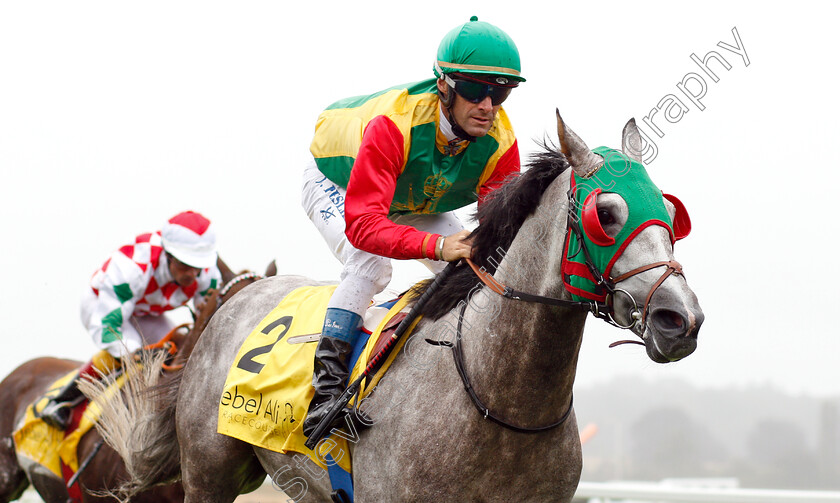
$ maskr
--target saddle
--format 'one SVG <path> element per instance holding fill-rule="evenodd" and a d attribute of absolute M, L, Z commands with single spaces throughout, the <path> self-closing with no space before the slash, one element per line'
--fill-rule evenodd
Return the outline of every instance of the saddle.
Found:
<path fill-rule="evenodd" d="M 301 426 L 313 394 L 312 381 L 314 354 L 323 324 L 326 307 L 337 285 L 298 288 L 285 297 L 252 331 L 240 348 L 229 372 L 219 404 L 217 432 L 271 450 L 283 453 L 296 452 L 306 455 L 322 468 L 337 465 L 350 473 L 351 466 L 347 440 L 356 434 L 352 431 L 347 438 L 330 437 L 330 455 L 318 455 L 304 445 L 306 438 L 302 433 Z M 407 313 L 408 298 L 404 297 L 370 308 L 366 314 L 362 331 L 350 359 L 351 383 L 376 356 Z M 364 397 L 375 386 L 398 353 L 396 349 L 382 361 L 377 361 L 378 372 L 369 379 L 359 396 Z"/>
<path fill-rule="evenodd" d="M 51 425 L 43 419 L 41 414 L 48 403 L 60 393 L 71 381 L 79 376 L 78 368 L 62 376 L 50 385 L 44 394 L 28 405 L 19 427 L 12 435 L 17 455 L 22 467 L 29 473 L 40 473 L 63 481 L 71 499 L 75 501 L 81 501 L 81 492 L 76 480 L 90 459 L 79 461 L 78 456 L 78 445 L 82 438 L 94 427 L 100 416 L 100 408 L 82 395 L 63 406 L 70 407 L 70 419 L 66 429 L 62 430 Z M 138 359 L 144 354 L 165 350 L 168 354 L 167 363 L 171 360 L 177 349 L 171 341 L 176 332 L 185 326 L 178 326 L 159 342 L 145 347 L 135 354 Z M 122 388 L 125 378 L 121 370 L 116 370 L 107 378 L 114 381 L 111 387 L 115 393 Z M 97 447 L 87 458 L 92 458 L 98 451 Z M 175 368 L 164 363 L 164 370 Z"/>
<path fill-rule="evenodd" d="M 59 480 L 63 480 L 67 485 L 79 469 L 79 461 L 77 455 L 77 447 L 82 437 L 93 428 L 98 417 L 98 409 L 89 406 L 89 401 L 83 398 L 73 405 L 68 428 L 62 431 L 49 425 L 41 419 L 39 412 L 51 398 L 63 388 L 65 384 L 77 377 L 77 370 L 73 370 L 53 383 L 45 394 L 27 407 L 21 426 L 13 434 L 15 449 L 22 467 L 29 473 L 38 472 L 50 474 Z M 79 500 L 81 493 L 76 483 L 67 489 L 70 497 Z"/>

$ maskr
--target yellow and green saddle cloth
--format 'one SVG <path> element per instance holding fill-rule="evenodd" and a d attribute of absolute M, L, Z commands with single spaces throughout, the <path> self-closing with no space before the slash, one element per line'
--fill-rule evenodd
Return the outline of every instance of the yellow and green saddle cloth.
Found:
<path fill-rule="evenodd" d="M 16 452 L 20 455 L 35 463 L 42 465 L 59 478 L 66 477 L 67 473 L 62 467 L 62 463 L 70 470 L 71 474 L 78 471 L 79 463 L 77 455 L 78 444 L 82 437 L 93 428 L 100 415 L 100 410 L 95 404 L 89 403 L 83 413 L 77 427 L 68 432 L 62 431 L 50 426 L 43 421 L 36 412 L 42 410 L 51 397 L 58 393 L 66 383 L 77 376 L 79 369 L 75 369 L 54 382 L 46 394 L 27 407 L 21 426 L 13 434 Z M 119 388 L 122 384 L 125 376 L 121 376 L 117 379 Z"/>
<path fill-rule="evenodd" d="M 317 338 L 322 330 L 327 304 L 337 285 L 298 288 L 286 296 L 257 326 L 242 345 L 230 370 L 220 400 L 218 415 L 218 432 L 273 451 L 284 453 L 294 452 L 304 454 L 324 470 L 336 464 L 348 472 L 352 471 L 347 439 L 335 436 L 319 444 L 320 456 L 305 446 L 306 437 L 302 433 L 301 426 L 313 394 L 312 379 Z M 390 305 L 387 313 L 370 336 L 364 331 L 353 356 L 358 355 L 350 377 L 351 382 L 361 374 L 370 356 L 378 336 L 391 318 L 405 308 L 408 301 L 405 297 Z M 398 353 L 399 345 L 391 353 L 375 376 L 363 385 L 362 396 L 366 395 L 375 385 Z M 407 340 L 408 331 L 400 341 Z"/>

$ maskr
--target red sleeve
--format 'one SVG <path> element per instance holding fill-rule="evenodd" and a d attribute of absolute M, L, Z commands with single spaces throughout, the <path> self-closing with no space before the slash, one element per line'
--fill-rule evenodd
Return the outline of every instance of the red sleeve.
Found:
<path fill-rule="evenodd" d="M 387 218 L 404 160 L 403 135 L 392 121 L 384 116 L 378 116 L 369 122 L 365 130 L 360 148 L 352 169 L 347 189 L 345 205 L 346 235 L 353 246 L 366 252 L 397 259 L 434 258 L 434 245 L 439 235 L 420 231 L 410 226 L 395 224 Z"/>
<path fill-rule="evenodd" d="M 480 206 L 489 194 L 503 185 L 507 178 L 514 174 L 520 173 L 520 158 L 517 141 L 514 141 L 513 145 L 501 156 L 492 174 L 480 188 L 478 203 Z"/>

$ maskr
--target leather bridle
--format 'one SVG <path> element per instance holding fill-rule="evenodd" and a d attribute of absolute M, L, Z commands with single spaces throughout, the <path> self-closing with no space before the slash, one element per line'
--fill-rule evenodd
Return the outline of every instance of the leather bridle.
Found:
<path fill-rule="evenodd" d="M 681 264 L 673 260 L 656 262 L 636 268 L 615 278 L 604 275 L 595 264 L 584 240 L 579 217 L 573 213 L 571 209 L 577 207 L 574 198 L 574 192 L 571 188 L 568 192 L 569 208 L 567 215 L 567 229 L 575 234 L 581 247 L 576 253 L 583 252 L 585 264 L 596 284 L 604 288 L 606 292 L 605 301 L 590 300 L 586 301 L 576 301 L 526 293 L 516 290 L 499 282 L 483 267 L 478 267 L 471 259 L 465 259 L 480 280 L 492 291 L 506 298 L 527 302 L 533 302 L 575 309 L 582 309 L 590 311 L 594 316 L 622 329 L 638 328 L 636 332 L 640 339 L 645 332 L 651 299 L 656 291 L 672 273 L 684 276 Z M 650 289 L 641 308 L 631 293 L 624 289 L 618 288 L 617 284 L 641 273 L 663 266 L 667 268 Z M 629 317 L 631 321 L 626 325 L 620 324 L 614 317 L 614 299 L 619 294 L 625 294 L 633 306 Z M 610 346 L 626 343 L 645 344 L 636 340 L 616 342 Z"/>
<path fill-rule="evenodd" d="M 579 220 L 574 218 L 570 210 L 567 228 L 576 233 L 584 256 L 586 265 L 598 285 L 602 286 L 606 291 L 605 301 L 577 301 L 521 292 L 501 283 L 484 267 L 480 267 L 469 259 L 465 259 L 476 275 L 489 290 L 508 299 L 588 311 L 597 317 L 621 329 L 639 328 L 637 335 L 645 332 L 650 302 L 654 294 L 667 278 L 673 274 L 684 275 L 681 264 L 673 260 L 657 262 L 642 266 L 614 278 L 604 276 L 594 264 L 583 240 Z M 456 367 L 465 389 L 474 405 L 483 416 L 504 427 L 520 433 L 535 433 L 547 431 L 563 424 L 570 416 L 573 405 L 573 394 L 569 400 L 569 406 L 559 419 L 543 426 L 529 427 L 514 424 L 488 409 L 477 395 L 467 374 L 461 349 L 462 323 L 467 304 L 463 302 L 459 315 L 455 342 L 426 340 L 429 344 L 451 347 Z M 665 271 L 649 290 L 641 309 L 632 294 L 616 285 L 634 276 L 659 267 L 666 267 Z M 630 316 L 631 322 L 624 326 L 614 319 L 613 299 L 620 293 L 626 295 L 633 306 Z M 624 340 L 611 343 L 610 348 L 626 343 L 645 344 L 635 340 Z M 569 191 L 570 203 L 572 195 Z"/>

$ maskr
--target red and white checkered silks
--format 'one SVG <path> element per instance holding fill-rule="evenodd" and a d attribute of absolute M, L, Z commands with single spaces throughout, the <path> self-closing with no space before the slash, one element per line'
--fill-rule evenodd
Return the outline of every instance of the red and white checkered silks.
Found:
<path fill-rule="evenodd" d="M 167 259 L 162 246 L 161 232 L 142 234 L 136 237 L 134 243 L 121 247 L 94 273 L 90 284 L 93 294 L 84 296 L 82 305 L 83 321 L 97 347 L 123 353 L 137 349 L 144 343 L 128 321 L 131 317 L 155 316 L 186 304 L 192 299 L 199 302 L 208 289 L 220 287 L 221 275 L 215 264 L 202 270 L 195 283 L 185 288 L 175 283 L 169 271 Z M 124 344 L 128 348 L 116 349 Z"/>

